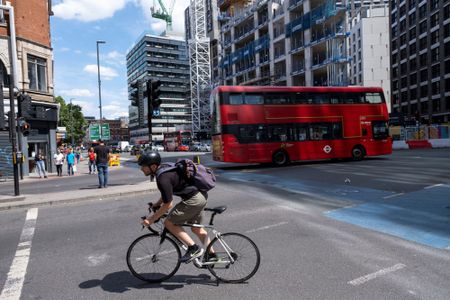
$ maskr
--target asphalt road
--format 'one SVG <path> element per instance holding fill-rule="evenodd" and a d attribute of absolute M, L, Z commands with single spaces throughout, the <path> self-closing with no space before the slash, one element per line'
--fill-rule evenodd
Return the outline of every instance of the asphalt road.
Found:
<path fill-rule="evenodd" d="M 151 285 L 139 281 L 129 273 L 125 261 L 126 250 L 131 242 L 142 233 L 137 219 L 145 213 L 145 203 L 158 197 L 156 193 L 143 197 L 38 208 L 36 221 L 21 299 L 130 299 L 141 298 L 164 299 L 428 299 L 447 299 L 450 292 L 450 250 L 440 246 L 437 241 L 445 243 L 450 234 L 450 211 L 445 205 L 450 206 L 449 179 L 450 151 L 444 150 L 399 151 L 390 156 L 358 162 L 307 162 L 283 168 L 248 165 L 231 166 L 210 161 L 207 155 L 202 157 L 202 162 L 215 166 L 219 185 L 210 193 L 209 206 L 227 205 L 229 209 L 215 219 L 218 230 L 242 232 L 252 238 L 260 248 L 262 260 L 258 273 L 245 284 L 217 284 L 207 270 L 199 270 L 191 265 L 183 265 L 172 279 L 161 284 Z M 4 290 L 7 276 L 14 259 L 28 210 L 0 211 L 0 290 Z M 125 166 L 122 181 L 138 170 L 134 165 Z M 428 234 L 429 240 L 418 239 L 422 231 Z M 365 222 L 357 223 L 355 216 L 362 216 Z M 405 232 L 389 232 L 397 228 L 405 228 Z"/>

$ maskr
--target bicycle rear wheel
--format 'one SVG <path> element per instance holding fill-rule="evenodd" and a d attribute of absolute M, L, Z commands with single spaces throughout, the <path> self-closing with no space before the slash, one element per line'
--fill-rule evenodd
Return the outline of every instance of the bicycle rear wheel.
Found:
<path fill-rule="evenodd" d="M 160 244 L 161 240 L 161 236 L 151 233 L 142 236 L 133 241 L 127 252 L 127 264 L 132 274 L 136 277 L 144 281 L 152 283 L 161 282 L 170 278 L 176 273 L 180 266 L 179 258 L 181 257 L 181 252 L 177 244 L 170 237 L 166 236 L 162 244 Z"/>
<path fill-rule="evenodd" d="M 212 242 L 208 245 L 205 256 L 206 262 L 210 262 L 210 254 L 212 247 L 216 255 L 215 262 L 214 264 L 206 264 L 209 271 L 219 280 L 230 283 L 240 283 L 245 281 L 252 277 L 258 270 L 260 263 L 260 253 L 255 243 L 250 238 L 238 233 L 224 233 L 218 238 L 214 238 Z"/>

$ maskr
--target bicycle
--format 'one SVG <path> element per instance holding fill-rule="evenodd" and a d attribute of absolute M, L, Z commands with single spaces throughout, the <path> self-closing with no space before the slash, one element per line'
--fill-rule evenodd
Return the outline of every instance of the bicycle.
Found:
<path fill-rule="evenodd" d="M 227 209 L 226 205 L 212 208 L 205 208 L 204 211 L 212 212 L 208 226 L 205 224 L 190 224 L 186 223 L 181 226 L 186 227 L 201 227 L 213 233 L 214 237 L 207 246 L 203 258 L 197 258 L 193 260 L 194 266 L 200 269 L 206 268 L 218 281 L 229 283 L 241 283 L 246 281 L 252 277 L 258 270 L 260 263 L 260 253 L 258 248 L 252 240 L 243 234 L 231 232 L 222 234 L 214 228 L 213 223 L 215 215 L 223 213 Z M 183 244 L 180 240 L 163 227 L 163 219 L 168 215 L 166 214 L 147 229 L 152 232 L 142 235 L 132 242 L 128 249 L 126 258 L 128 267 L 133 275 L 141 280 L 151 283 L 158 283 L 169 279 L 177 272 L 181 264 L 180 260 L 181 254 L 181 250 L 187 250 L 187 246 Z M 151 203 L 149 203 L 149 211 L 152 211 Z M 215 252 L 215 257 L 211 257 L 211 252 Z"/>

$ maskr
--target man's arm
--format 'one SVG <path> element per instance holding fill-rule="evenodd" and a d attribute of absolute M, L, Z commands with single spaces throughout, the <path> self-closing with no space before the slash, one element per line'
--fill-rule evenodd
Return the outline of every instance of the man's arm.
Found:
<path fill-rule="evenodd" d="M 172 208 L 173 205 L 173 201 L 169 201 L 171 202 L 163 203 L 162 203 L 161 207 L 149 218 L 148 218 L 143 221 L 143 225 L 148 226 L 152 224 Z M 162 201 L 161 197 L 155 205 L 160 205 Z"/>

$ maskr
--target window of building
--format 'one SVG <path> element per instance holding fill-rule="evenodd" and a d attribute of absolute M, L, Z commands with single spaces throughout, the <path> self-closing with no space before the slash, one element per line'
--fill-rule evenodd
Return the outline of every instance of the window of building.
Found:
<path fill-rule="evenodd" d="M 427 12 L 426 5 L 421 5 L 423 6 L 419 7 L 419 19 L 425 18 L 427 16 Z"/>
<path fill-rule="evenodd" d="M 427 20 L 422 21 L 419 25 L 419 34 L 425 33 L 427 30 Z"/>
<path fill-rule="evenodd" d="M 420 71 L 420 78 L 421 82 L 427 81 L 428 79 L 428 69 L 424 69 Z"/>
<path fill-rule="evenodd" d="M 432 95 L 439 95 L 440 93 L 440 81 L 435 81 L 437 82 L 433 82 L 431 86 L 432 91 Z"/>
<path fill-rule="evenodd" d="M 409 25 L 410 27 L 415 25 L 416 23 L 416 15 L 415 13 L 411 13 L 413 14 L 409 15 Z"/>
<path fill-rule="evenodd" d="M 431 33 L 431 45 L 432 45 L 439 42 L 439 30 L 435 30 L 435 31 Z"/>
<path fill-rule="evenodd" d="M 417 52 L 416 43 L 413 43 L 409 45 L 409 54 L 410 56 L 416 53 Z"/>
<path fill-rule="evenodd" d="M 400 32 L 404 32 L 406 28 L 406 19 L 403 19 L 400 23 Z"/>
<path fill-rule="evenodd" d="M 430 10 L 433 10 L 438 8 L 439 6 L 439 0 L 430 0 Z"/>
<path fill-rule="evenodd" d="M 450 5 L 446 5 L 448 6 L 444 7 L 444 20 L 449 19 L 450 17 Z"/>
<path fill-rule="evenodd" d="M 414 85 L 417 84 L 417 73 L 414 73 L 410 74 L 410 85 Z"/>
<path fill-rule="evenodd" d="M 401 50 L 400 53 L 400 60 L 402 60 L 406 59 L 407 55 L 406 50 L 406 48 L 405 48 Z"/>
<path fill-rule="evenodd" d="M 426 102 L 421 102 L 421 113 L 423 114 L 427 114 L 428 112 L 428 101 L 424 101 Z"/>
<path fill-rule="evenodd" d="M 405 45 L 407 43 L 406 34 L 404 34 L 400 36 L 400 46 Z"/>
<path fill-rule="evenodd" d="M 420 39 L 419 42 L 419 50 L 423 50 L 427 48 L 427 37 L 424 37 Z"/>
<path fill-rule="evenodd" d="M 47 92 L 47 87 L 46 72 L 47 64 L 46 60 L 32 55 L 27 55 L 28 63 L 28 69 L 29 89 L 31 90 L 43 92 Z"/>
<path fill-rule="evenodd" d="M 407 77 L 403 77 L 402 79 L 401 77 L 401 88 L 404 88 L 408 86 L 407 81 Z"/>
<path fill-rule="evenodd" d="M 425 86 L 421 86 L 420 89 L 420 97 L 422 98 L 426 98 L 428 95 L 428 85 L 423 85 Z"/>
<path fill-rule="evenodd" d="M 431 50 L 431 62 L 434 63 L 439 61 L 439 47 L 437 47 Z"/>
<path fill-rule="evenodd" d="M 432 78 L 435 78 L 440 76 L 440 64 L 435 64 L 437 65 L 432 66 Z"/>
<path fill-rule="evenodd" d="M 417 88 L 414 88 L 410 90 L 410 99 L 413 100 L 417 99 Z"/>
<path fill-rule="evenodd" d="M 421 54 L 419 58 L 420 63 L 420 67 L 423 67 L 427 65 L 427 54 L 425 53 L 423 54 Z"/>
<path fill-rule="evenodd" d="M 409 34 L 410 40 L 414 39 L 416 36 L 416 27 L 412 27 L 414 28 L 410 29 Z"/>
<path fill-rule="evenodd" d="M 438 99 L 434 99 L 432 103 L 433 107 L 433 112 L 436 113 L 440 112 L 441 108 L 440 110 L 440 98 Z"/>
<path fill-rule="evenodd" d="M 432 28 L 438 25 L 439 23 L 439 12 L 438 12 L 434 14 L 430 17 L 430 28 Z"/>

